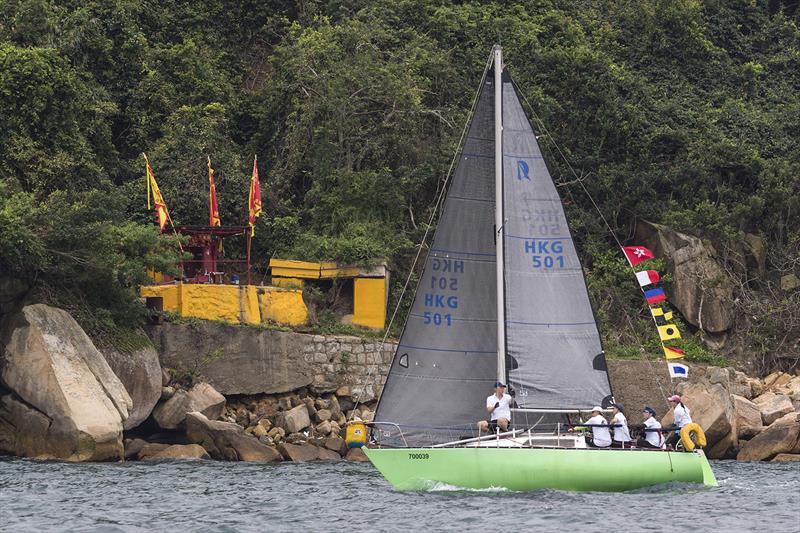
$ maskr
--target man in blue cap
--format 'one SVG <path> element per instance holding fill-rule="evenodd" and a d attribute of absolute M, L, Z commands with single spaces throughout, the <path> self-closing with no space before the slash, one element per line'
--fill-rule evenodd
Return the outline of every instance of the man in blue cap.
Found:
<path fill-rule="evenodd" d="M 506 385 L 499 381 L 495 382 L 495 393 L 486 398 L 486 410 L 490 415 L 490 419 L 478 422 L 478 426 L 479 432 L 485 432 L 490 431 L 493 433 L 497 432 L 498 428 L 503 432 L 507 431 L 511 418 L 511 405 L 513 402 L 513 397 L 505 392 Z"/>

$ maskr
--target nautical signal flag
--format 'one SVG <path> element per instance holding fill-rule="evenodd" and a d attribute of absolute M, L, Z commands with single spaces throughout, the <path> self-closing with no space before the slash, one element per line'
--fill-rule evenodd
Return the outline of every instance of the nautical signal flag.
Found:
<path fill-rule="evenodd" d="M 688 377 L 689 368 L 685 365 L 678 363 L 668 363 L 668 366 L 671 378 L 684 378 Z"/>
<path fill-rule="evenodd" d="M 659 325 L 664 325 L 668 322 L 672 320 L 673 316 L 673 312 L 671 311 L 666 312 L 660 307 L 651 308 L 651 313 L 658 326 Z"/>
<path fill-rule="evenodd" d="M 663 346 L 664 351 L 666 359 L 676 359 L 684 357 L 684 350 L 677 348 L 669 346 Z"/>
<path fill-rule="evenodd" d="M 647 302 L 650 305 L 654 304 L 667 300 L 663 288 L 657 288 L 652 289 L 643 291 Z"/>
<path fill-rule="evenodd" d="M 623 251 L 627 259 L 631 266 L 635 266 L 645 260 L 654 258 L 654 254 L 648 249 L 642 246 L 629 246 L 627 247 L 623 247 Z"/>
<path fill-rule="evenodd" d="M 262 212 L 262 205 L 260 187 L 258 170 L 257 165 L 257 156 L 254 156 L 254 161 L 250 187 L 248 205 L 249 215 L 248 219 L 251 230 L 251 237 L 254 236 L 254 232 L 256 219 Z"/>
<path fill-rule="evenodd" d="M 672 339 L 681 338 L 680 332 L 676 326 L 671 324 L 661 326 L 657 326 L 661 340 L 663 341 Z"/>
<path fill-rule="evenodd" d="M 209 201 L 209 225 L 212 227 L 216 227 L 221 226 L 221 222 L 219 214 L 215 184 L 214 173 L 211 163 L 210 156 L 208 156 L 208 171 L 210 192 Z"/>
<path fill-rule="evenodd" d="M 639 283 L 641 287 L 649 285 L 654 284 L 660 281 L 660 276 L 657 271 L 653 270 L 647 270 L 645 271 L 636 272 L 636 276 Z"/>
<path fill-rule="evenodd" d="M 156 220 L 159 226 L 160 233 L 163 233 L 165 227 L 170 219 L 167 207 L 155 179 L 153 171 L 146 155 L 142 154 L 146 163 L 147 200 L 148 210 L 151 206 L 150 199 L 152 193 L 152 198 L 155 209 Z"/>

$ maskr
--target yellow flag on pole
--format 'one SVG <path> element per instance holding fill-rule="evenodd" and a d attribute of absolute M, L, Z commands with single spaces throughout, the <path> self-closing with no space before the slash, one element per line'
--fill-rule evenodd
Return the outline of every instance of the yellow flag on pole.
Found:
<path fill-rule="evenodd" d="M 155 179 L 153 171 L 148 160 L 147 156 L 143 154 L 146 164 L 146 170 L 148 209 L 150 208 L 150 196 L 152 193 L 152 198 L 155 209 L 156 219 L 159 225 L 160 231 L 162 234 L 170 218 L 167 207 Z"/>

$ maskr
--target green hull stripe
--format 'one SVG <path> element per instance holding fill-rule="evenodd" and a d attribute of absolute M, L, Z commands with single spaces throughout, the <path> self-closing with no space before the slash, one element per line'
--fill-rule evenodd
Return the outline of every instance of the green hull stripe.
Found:
<path fill-rule="evenodd" d="M 553 449 L 455 448 L 427 448 L 363 449 L 373 464 L 397 490 L 425 490 L 433 488 L 439 483 L 466 488 L 505 488 L 517 491 L 539 490 L 544 488 L 579 491 L 625 491 L 670 482 L 701 483 L 708 486 L 717 486 L 716 479 L 704 454 L 700 452 L 693 453 L 634 450 Z"/>

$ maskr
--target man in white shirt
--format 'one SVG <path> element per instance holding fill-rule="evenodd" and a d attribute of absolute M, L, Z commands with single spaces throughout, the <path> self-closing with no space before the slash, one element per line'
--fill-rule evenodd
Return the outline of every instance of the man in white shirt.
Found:
<path fill-rule="evenodd" d="M 486 398 L 486 409 L 490 416 L 489 420 L 483 420 L 477 423 L 479 432 L 489 432 L 496 433 L 498 428 L 503 432 L 507 431 L 511 418 L 511 405 L 514 399 L 510 395 L 505 393 L 506 386 L 500 381 L 495 382 L 495 393 Z"/>
<path fill-rule="evenodd" d="M 644 437 L 637 440 L 637 447 L 659 449 L 663 447 L 664 440 L 661 431 L 661 425 L 655 417 L 656 413 L 654 409 L 648 406 L 643 409 L 643 414 L 644 420 L 643 424 L 644 428 Z"/>
<path fill-rule="evenodd" d="M 613 417 L 611 423 L 614 433 L 612 446 L 622 448 L 631 447 L 631 439 L 627 422 L 627 420 L 623 412 L 625 407 L 621 404 L 612 404 L 612 413 Z"/>
<path fill-rule="evenodd" d="M 611 445 L 611 437 L 606 419 L 602 415 L 602 408 L 596 405 L 592 410 L 592 417 L 586 421 L 586 425 L 592 429 L 592 442 L 587 441 L 587 446 L 598 448 L 604 448 Z"/>

